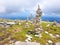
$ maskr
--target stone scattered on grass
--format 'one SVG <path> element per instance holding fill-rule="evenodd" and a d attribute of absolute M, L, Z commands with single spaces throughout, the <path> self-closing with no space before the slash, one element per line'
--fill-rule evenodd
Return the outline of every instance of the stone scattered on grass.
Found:
<path fill-rule="evenodd" d="M 23 42 L 17 41 L 13 44 L 16 45 L 40 45 L 40 43 L 34 42 Z"/>
<path fill-rule="evenodd" d="M 45 31 L 46 34 L 49 34 L 47 33 L 49 32 Z"/>
<path fill-rule="evenodd" d="M 48 34 L 53 38 L 54 38 L 56 37 L 52 34 Z"/>

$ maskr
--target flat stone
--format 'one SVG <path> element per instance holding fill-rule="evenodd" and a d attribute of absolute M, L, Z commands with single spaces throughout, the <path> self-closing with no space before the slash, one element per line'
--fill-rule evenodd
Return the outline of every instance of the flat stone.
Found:
<path fill-rule="evenodd" d="M 48 43 L 54 43 L 50 40 L 48 40 Z"/>
<path fill-rule="evenodd" d="M 56 37 L 52 34 L 48 34 L 53 38 L 54 38 Z"/>
<path fill-rule="evenodd" d="M 32 42 L 23 42 L 17 41 L 13 44 L 16 45 L 40 45 L 40 43 Z"/>
<path fill-rule="evenodd" d="M 45 31 L 46 34 L 49 34 L 47 33 L 49 32 Z"/>
<path fill-rule="evenodd" d="M 56 42 L 58 43 L 55 43 L 55 45 L 60 45 L 60 42 Z"/>

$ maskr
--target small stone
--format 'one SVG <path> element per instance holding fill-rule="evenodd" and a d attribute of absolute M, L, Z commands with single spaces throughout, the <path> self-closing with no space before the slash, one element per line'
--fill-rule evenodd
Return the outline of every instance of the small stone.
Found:
<path fill-rule="evenodd" d="M 49 32 L 45 31 L 46 34 L 49 34 L 47 33 Z"/>

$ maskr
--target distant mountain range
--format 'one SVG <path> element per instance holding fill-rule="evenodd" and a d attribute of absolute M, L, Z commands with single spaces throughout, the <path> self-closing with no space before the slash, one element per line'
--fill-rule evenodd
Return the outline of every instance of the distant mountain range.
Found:
<path fill-rule="evenodd" d="M 46 16 L 42 16 L 42 20 L 45 21 L 51 21 L 51 22 L 55 21 L 60 22 L 60 16 L 59 15 L 53 16 L 55 15 L 49 15 L 51 16 L 48 15 Z"/>
<path fill-rule="evenodd" d="M 51 21 L 51 22 L 55 21 L 60 22 L 60 16 L 58 15 L 59 16 L 49 15 L 45 15 L 40 18 L 44 21 Z M 25 20 L 27 16 L 20 15 L 14 16 L 16 15 L 5 15 L 7 16 L 3 15 L 0 15 L 0 18 L 9 19 L 15 20 L 16 19 Z M 30 21 L 30 17 L 29 15 L 29 19 Z"/>

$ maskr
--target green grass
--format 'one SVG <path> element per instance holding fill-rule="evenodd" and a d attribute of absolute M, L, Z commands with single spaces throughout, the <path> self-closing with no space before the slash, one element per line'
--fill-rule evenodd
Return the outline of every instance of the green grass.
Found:
<path fill-rule="evenodd" d="M 8 28 L 7 31 L 7 32 L 11 33 L 11 37 L 15 38 L 16 39 L 21 41 L 25 41 L 26 37 L 27 39 L 26 35 L 29 30 L 34 30 L 34 25 L 32 25 L 29 21 L 29 24 L 30 28 L 25 28 L 24 24 L 25 24 L 23 21 L 21 26 L 17 24 L 12 26 L 13 27 Z M 46 25 L 49 23 L 42 22 L 42 24 L 43 30 L 44 30 L 42 34 L 42 38 L 36 37 L 32 34 L 32 38 L 33 37 L 31 41 L 35 41 L 39 42 L 44 45 L 48 42 L 46 41 L 50 39 L 54 42 L 60 42 L 60 39 L 56 38 L 52 38 L 47 34 L 44 33 L 44 31 L 48 31 L 49 31 L 49 33 L 53 34 L 57 34 L 55 33 L 60 34 L 60 28 L 55 26 L 51 27 L 51 26 L 47 28 L 46 29 Z M 22 30 L 21 31 L 17 30 L 20 32 L 14 33 L 12 32 L 18 28 Z M 1 32 L 0 35 L 1 36 L 5 34 Z M 1 27 L 0 27 L 1 30 L 3 28 Z M 53 24 L 51 23 L 50 23 L 51 25 Z M 51 28 L 50 30 L 48 29 Z"/>

